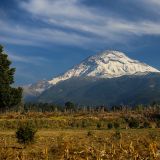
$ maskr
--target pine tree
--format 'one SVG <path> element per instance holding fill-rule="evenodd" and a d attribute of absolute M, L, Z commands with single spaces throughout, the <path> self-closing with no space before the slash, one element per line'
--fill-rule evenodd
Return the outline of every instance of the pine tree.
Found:
<path fill-rule="evenodd" d="M 0 108 L 3 109 L 9 108 L 17 105 L 21 102 L 22 96 L 22 88 L 14 88 L 11 86 L 14 82 L 14 78 L 15 68 L 11 68 L 10 66 L 12 62 L 8 59 L 8 55 L 3 52 L 3 47 L 4 46 L 0 45 Z"/>

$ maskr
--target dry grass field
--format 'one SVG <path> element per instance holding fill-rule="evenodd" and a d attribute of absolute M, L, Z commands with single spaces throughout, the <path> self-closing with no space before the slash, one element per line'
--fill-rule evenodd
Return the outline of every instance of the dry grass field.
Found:
<path fill-rule="evenodd" d="M 118 160 L 125 160 L 132 159 L 130 160 L 143 159 L 160 159 L 160 129 L 131 129 L 129 130 L 123 130 L 119 131 L 111 130 L 112 131 L 104 130 L 94 130 L 90 131 L 82 130 L 62 130 L 58 131 L 52 130 L 40 130 L 36 135 L 36 139 L 34 143 L 26 146 L 24 145 L 18 144 L 16 140 L 14 131 L 6 131 L 0 132 L 0 159 L 3 160 L 5 159 L 10 160 L 16 159 L 25 160 L 36 160 L 45 159 L 65 160 L 69 159 L 82 160 L 80 159 L 97 160 L 109 159 Z"/>
<path fill-rule="evenodd" d="M 0 160 L 145 160 L 160 159 L 160 129 L 156 127 L 156 123 L 154 120 L 150 121 L 150 127 L 146 128 L 142 127 L 143 121 L 147 119 L 142 114 L 120 113 L 109 113 L 81 114 L 43 113 L 28 113 L 24 115 L 17 113 L 8 113 L 6 114 L 1 114 L 0 119 Z M 24 121 L 29 121 L 36 124 L 38 131 L 35 136 L 35 142 L 28 144 L 20 144 L 18 143 L 15 135 L 16 129 L 20 122 L 22 123 Z M 127 117 L 130 116 L 135 117 L 140 121 L 140 126 L 135 129 L 128 128 L 127 122 L 123 119 Z M 120 127 L 111 129 L 107 128 L 107 124 L 112 122 L 112 123 L 116 122 L 120 123 Z"/>

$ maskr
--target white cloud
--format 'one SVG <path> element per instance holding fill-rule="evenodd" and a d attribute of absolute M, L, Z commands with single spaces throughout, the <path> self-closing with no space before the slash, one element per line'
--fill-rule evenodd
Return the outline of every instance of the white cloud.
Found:
<path fill-rule="evenodd" d="M 149 3 L 153 5 L 160 5 L 160 1 L 158 0 L 143 0 L 145 4 L 146 3 Z"/>
<path fill-rule="evenodd" d="M 146 21 L 138 22 L 139 23 L 135 22 L 121 21 L 114 22 L 116 21 L 110 21 L 110 26 L 112 26 L 111 30 L 124 33 L 125 34 L 131 34 L 139 36 L 144 35 L 160 35 L 160 22 L 155 23 L 150 21 Z"/>
<path fill-rule="evenodd" d="M 45 22 L 49 27 L 24 26 L 15 24 L 11 24 L 6 21 L 0 21 L 0 33 L 7 33 L 0 37 L 0 42 L 5 42 L 17 44 L 36 45 L 44 45 L 48 43 L 56 43 L 72 45 L 87 46 L 97 43 L 123 43 L 131 38 L 136 36 L 149 35 L 160 35 L 160 22 L 156 22 L 145 19 L 141 21 L 130 21 L 123 18 L 111 16 L 110 14 L 102 15 L 99 10 L 96 10 L 96 8 L 90 8 L 86 6 L 81 4 L 79 0 L 30 0 L 26 1 L 18 1 L 20 8 L 30 13 L 34 18 L 40 22 Z M 145 6 L 160 4 L 159 0 L 140 0 Z M 67 31 L 70 30 L 70 32 Z"/>
<path fill-rule="evenodd" d="M 111 31 L 114 36 L 114 32 L 116 33 L 120 33 L 125 34 L 127 33 L 140 35 L 145 34 L 160 34 L 160 30 L 157 28 L 160 27 L 160 22 L 153 22 L 148 20 L 144 20 L 140 22 L 134 22 L 128 21 L 122 18 L 112 17 L 109 15 L 100 15 L 98 11 L 95 9 L 91 9 L 79 3 L 81 1 L 77 0 L 31 0 L 24 2 L 20 3 L 20 6 L 27 11 L 31 13 L 38 18 L 48 22 L 49 23 L 57 24 L 57 25 L 70 28 L 92 33 L 106 38 Z M 141 2 L 146 5 L 149 3 L 154 4 L 160 4 L 160 0 L 142 0 Z"/>
<path fill-rule="evenodd" d="M 65 18 L 76 19 L 84 19 L 82 20 L 93 18 L 95 17 L 86 7 L 81 5 L 78 0 L 30 0 L 28 1 L 22 1 L 20 4 L 21 7 L 32 13 L 36 15 L 47 16 L 49 17 L 56 16 L 57 19 Z"/>
<path fill-rule="evenodd" d="M 79 46 L 90 41 L 90 39 L 86 37 L 74 33 L 70 33 L 60 30 L 48 28 L 34 28 L 27 26 L 22 26 L 14 24 L 11 24 L 5 21 L 0 21 L 0 27 L 1 25 L 0 32 L 0 33 L 4 34 L 4 33 L 6 34 L 0 37 L 0 42 L 3 43 L 7 42 L 10 43 L 14 44 L 31 45 L 37 45 L 41 46 L 45 44 L 43 43 L 57 43 L 66 44 L 79 45 Z M 82 43 L 79 43 L 80 42 Z"/>
<path fill-rule="evenodd" d="M 25 56 L 21 54 L 16 54 L 12 52 L 8 51 L 7 52 L 9 56 L 9 60 L 10 59 L 14 62 L 19 62 L 23 63 L 30 64 L 38 66 L 42 66 L 47 63 L 51 61 L 43 57 L 37 56 Z"/>

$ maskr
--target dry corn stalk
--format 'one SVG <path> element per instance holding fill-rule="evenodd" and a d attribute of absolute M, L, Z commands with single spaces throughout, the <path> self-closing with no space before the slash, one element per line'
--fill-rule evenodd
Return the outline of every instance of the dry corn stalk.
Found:
<path fill-rule="evenodd" d="M 157 146 L 155 142 L 151 143 L 149 146 L 150 156 L 154 156 L 152 157 L 157 158 L 157 153 L 156 155 L 157 151 Z"/>

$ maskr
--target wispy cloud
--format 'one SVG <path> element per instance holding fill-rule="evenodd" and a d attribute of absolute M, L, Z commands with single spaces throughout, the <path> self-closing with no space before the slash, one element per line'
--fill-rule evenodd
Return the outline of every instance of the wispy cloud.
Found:
<path fill-rule="evenodd" d="M 93 18 L 96 16 L 94 15 L 89 11 L 87 7 L 83 6 L 80 2 L 81 1 L 75 0 L 30 0 L 28 1 L 21 1 L 20 6 L 26 10 L 36 15 L 46 16 L 49 17 L 56 16 L 56 19 L 67 18 L 73 19 L 76 20 L 83 20 Z"/>
<path fill-rule="evenodd" d="M 0 37 L 0 42 L 6 42 L 14 44 L 31 45 L 37 45 L 41 46 L 45 44 L 43 43 L 58 43 L 67 44 L 80 45 L 87 42 L 88 41 L 89 43 L 89 38 L 73 33 L 69 33 L 61 30 L 46 28 L 36 28 L 28 26 L 24 26 L 20 25 L 12 24 L 6 21 L 0 21 L 0 27 L 1 25 L 0 32 L 0 33 L 4 34 L 4 35 Z M 78 42 L 82 41 L 81 42 L 81 43 Z"/>
<path fill-rule="evenodd" d="M 30 64 L 38 66 L 41 66 L 45 64 L 45 63 L 49 63 L 50 61 L 50 60 L 44 57 L 36 56 L 25 56 L 22 54 L 16 54 L 12 52 L 8 51 L 7 52 L 9 56 L 9 60 L 10 59 L 14 62 L 19 62 L 25 64 L 23 63 Z"/>
<path fill-rule="evenodd" d="M 81 1 L 75 0 L 31 0 L 24 2 L 24 1 L 20 3 L 20 6 L 27 11 L 34 15 L 35 17 L 52 24 L 60 26 L 85 32 L 88 32 L 100 37 L 109 41 L 111 40 L 115 41 L 123 39 L 125 35 L 134 35 L 138 36 L 145 35 L 159 35 L 160 33 L 160 22 L 155 22 L 145 19 L 141 21 L 131 21 L 127 20 L 123 17 L 116 17 L 112 16 L 109 14 L 102 15 L 96 8 L 89 8 L 79 2 Z M 155 5 L 160 4 L 159 0 L 143 0 L 139 2 L 142 3 L 144 7 L 147 6 L 149 7 L 149 4 Z"/>
<path fill-rule="evenodd" d="M 42 72 L 39 73 L 39 71 L 43 70 L 45 65 L 45 67 L 49 64 L 53 62 L 49 59 L 45 57 L 39 56 L 38 55 L 36 56 L 27 55 L 15 53 L 12 52 L 7 50 L 8 51 L 6 51 L 8 55 L 10 60 L 13 62 L 12 66 L 16 68 L 15 77 L 15 82 L 23 85 L 27 83 L 36 82 L 39 78 L 40 80 L 39 76 L 43 76 L 44 73 Z M 33 69 L 33 70 L 31 69 L 32 67 Z"/>
<path fill-rule="evenodd" d="M 142 0 L 144 4 L 145 3 L 148 3 L 153 5 L 160 5 L 160 1 L 158 0 Z M 157 7 L 158 7 L 159 6 L 157 6 Z"/>
<path fill-rule="evenodd" d="M 146 18 L 140 21 L 133 21 L 129 20 L 124 17 L 118 17 L 113 14 L 109 13 L 103 14 L 95 7 L 88 7 L 82 3 L 78 0 L 31 0 L 23 1 L 17 0 L 19 7 L 31 15 L 34 20 L 45 23 L 46 25 L 45 27 L 24 25 L 20 25 L 3 20 L 0 21 L 0 32 L 2 35 L 0 38 L 0 42 L 5 42 L 14 44 L 31 45 L 45 45 L 49 43 L 53 44 L 54 43 L 69 45 L 87 46 L 91 46 L 98 43 L 123 43 L 126 41 L 128 41 L 134 37 L 145 35 L 160 35 L 160 21 L 152 21 Z M 139 3 L 144 7 L 152 5 L 160 8 L 160 4 L 159 0 L 141 0 Z M 134 1 L 137 3 L 137 0 Z"/>

